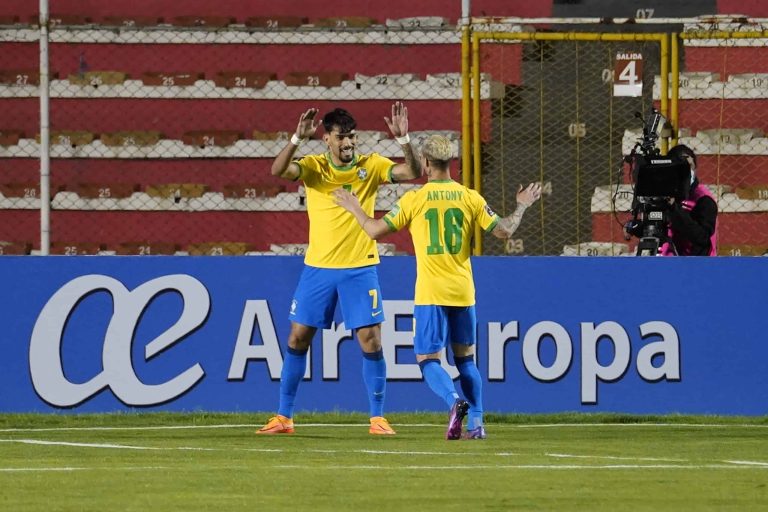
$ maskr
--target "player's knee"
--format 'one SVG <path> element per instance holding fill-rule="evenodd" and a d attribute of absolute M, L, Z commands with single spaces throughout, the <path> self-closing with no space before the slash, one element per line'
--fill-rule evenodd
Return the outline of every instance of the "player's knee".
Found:
<path fill-rule="evenodd" d="M 474 355 L 474 345 L 468 345 L 457 343 L 453 343 L 452 346 L 453 353 L 455 357 L 468 357 Z"/>
<path fill-rule="evenodd" d="M 357 337 L 362 350 L 369 353 L 376 352 L 382 349 L 381 343 L 380 328 L 377 324 L 376 326 L 370 326 L 357 329 Z"/>
<path fill-rule="evenodd" d="M 288 342 L 288 346 L 292 349 L 300 351 L 304 351 L 309 349 L 313 337 L 316 330 L 315 328 L 294 324 L 289 335 Z"/>
<path fill-rule="evenodd" d="M 416 354 L 416 359 L 417 363 L 421 363 L 424 361 L 430 360 L 435 360 L 440 361 L 440 353 L 438 352 L 439 353 L 423 354 Z"/>

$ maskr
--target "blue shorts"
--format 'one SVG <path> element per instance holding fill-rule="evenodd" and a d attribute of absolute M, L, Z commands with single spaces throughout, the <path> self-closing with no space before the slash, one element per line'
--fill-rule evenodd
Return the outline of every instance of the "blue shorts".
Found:
<path fill-rule="evenodd" d="M 319 268 L 305 265 L 301 275 L 290 307 L 289 320 L 303 325 L 326 329 L 331 327 L 337 302 L 338 301 L 346 329 L 353 329 L 381 323 L 385 320 L 376 266 L 370 266 L 348 269 L 333 269 Z"/>
<path fill-rule="evenodd" d="M 456 343 L 471 346 L 476 344 L 477 335 L 475 306 L 450 306 L 428 305 L 415 305 L 414 310 L 414 328 L 415 332 L 414 347 L 416 355 L 425 355 L 439 352 L 449 344 Z"/>

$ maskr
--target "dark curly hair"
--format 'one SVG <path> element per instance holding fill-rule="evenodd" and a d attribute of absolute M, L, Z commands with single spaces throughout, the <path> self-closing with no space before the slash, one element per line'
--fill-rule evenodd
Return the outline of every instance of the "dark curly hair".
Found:
<path fill-rule="evenodd" d="M 333 129 L 334 126 L 338 126 L 340 133 L 349 133 L 356 129 L 356 121 L 349 112 L 341 108 L 337 108 L 325 114 L 323 118 L 323 125 L 326 133 L 330 133 Z"/>

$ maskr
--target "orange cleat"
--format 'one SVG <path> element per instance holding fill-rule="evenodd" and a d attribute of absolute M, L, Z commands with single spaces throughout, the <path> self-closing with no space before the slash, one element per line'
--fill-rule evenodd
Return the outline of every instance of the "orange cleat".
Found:
<path fill-rule="evenodd" d="M 392 435 L 397 434 L 384 417 L 378 416 L 376 417 L 370 417 L 370 424 L 369 433 L 375 435 Z"/>
<path fill-rule="evenodd" d="M 278 414 L 270 419 L 266 425 L 255 432 L 258 434 L 290 434 L 294 433 L 294 423 L 292 419 Z"/>

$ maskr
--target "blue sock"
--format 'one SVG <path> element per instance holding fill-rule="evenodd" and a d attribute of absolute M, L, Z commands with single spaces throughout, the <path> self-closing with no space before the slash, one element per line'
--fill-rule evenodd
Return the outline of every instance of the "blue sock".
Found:
<path fill-rule="evenodd" d="M 296 396 L 298 387 L 305 373 L 307 354 L 308 350 L 300 351 L 288 347 L 281 372 L 280 389 L 280 401 L 278 414 L 289 418 L 293 417 Z"/>
<path fill-rule="evenodd" d="M 425 380 L 434 393 L 444 400 L 449 407 L 452 407 L 455 401 L 459 396 L 455 389 L 453 382 L 446 370 L 442 368 L 438 359 L 427 359 L 420 362 L 419 365 Z"/>
<path fill-rule="evenodd" d="M 383 416 L 383 411 L 386 387 L 386 363 L 383 354 L 383 350 L 372 353 L 363 352 L 363 366 L 362 364 L 363 377 L 368 393 L 371 417 Z"/>
<path fill-rule="evenodd" d="M 471 430 L 483 424 L 482 382 L 480 374 L 474 360 L 473 356 L 455 357 L 454 361 L 460 374 L 460 385 L 465 396 L 470 405 L 468 416 L 467 428 Z"/>

